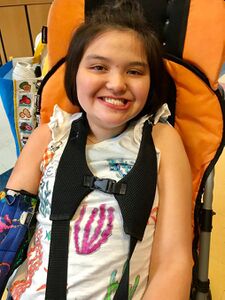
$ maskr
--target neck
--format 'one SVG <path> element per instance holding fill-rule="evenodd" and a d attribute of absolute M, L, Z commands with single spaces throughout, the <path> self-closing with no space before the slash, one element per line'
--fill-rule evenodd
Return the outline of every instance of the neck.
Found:
<path fill-rule="evenodd" d="M 95 144 L 103 141 L 114 137 L 120 134 L 120 132 L 117 134 L 111 134 L 101 135 L 97 135 L 92 132 L 90 132 L 87 137 L 87 144 Z"/>
<path fill-rule="evenodd" d="M 109 130 L 102 128 L 97 130 L 93 130 L 93 128 L 90 128 L 90 131 L 87 138 L 87 144 L 95 144 L 103 141 L 117 136 L 125 130 L 126 126 L 121 126 L 120 128 L 116 128 L 116 130 Z"/>

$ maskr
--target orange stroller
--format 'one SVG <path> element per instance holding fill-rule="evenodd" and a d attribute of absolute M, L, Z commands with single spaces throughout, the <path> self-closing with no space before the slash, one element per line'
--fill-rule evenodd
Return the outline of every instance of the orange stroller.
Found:
<path fill-rule="evenodd" d="M 147 18 L 157 34 L 163 46 L 165 62 L 169 73 L 174 82 L 171 86 L 171 98 L 168 104 L 172 113 L 170 121 L 178 131 L 182 139 L 191 165 L 193 180 L 193 212 L 194 220 L 193 257 L 194 261 L 193 274 L 193 282 L 190 294 L 191 299 L 202 300 L 211 299 L 208 272 L 210 237 L 212 225 L 212 207 L 213 169 L 223 149 L 225 137 L 224 130 L 224 119 L 225 113 L 224 94 L 218 84 L 219 73 L 225 58 L 225 2 L 221 0 L 216 1 L 192 0 L 172 0 L 168 1 L 138 0 L 144 9 Z M 39 111 L 42 123 L 48 122 L 53 110 L 54 105 L 58 104 L 61 108 L 70 113 L 76 113 L 79 109 L 71 104 L 66 95 L 63 84 L 63 80 L 65 68 L 65 57 L 72 33 L 91 11 L 106 1 L 102 0 L 76 0 L 76 5 L 74 0 L 54 0 L 49 13 L 48 24 L 48 66 L 50 70 L 44 78 L 38 93 L 40 106 Z"/>
<path fill-rule="evenodd" d="M 225 4 L 223 0 L 215 1 L 192 0 L 166 1 L 140 0 L 149 21 L 158 35 L 164 47 L 165 61 L 169 72 L 174 81 L 176 87 L 175 96 L 169 104 L 172 115 L 171 122 L 181 135 L 192 168 L 193 182 L 194 231 L 193 250 L 194 265 L 193 272 L 193 282 L 191 294 L 191 299 L 211 299 L 208 276 L 208 271 L 210 236 L 212 225 L 212 196 L 214 167 L 222 151 L 224 144 L 224 95 L 218 83 L 219 72 L 224 61 L 225 45 Z M 71 113 L 77 112 L 78 108 L 71 105 L 67 98 L 63 85 L 64 67 L 64 59 L 71 35 L 78 24 L 84 20 L 85 16 L 105 1 L 78 0 L 74 6 L 74 0 L 55 0 L 50 10 L 48 22 L 48 59 L 50 71 L 44 79 L 39 92 L 41 96 L 41 122 L 47 122 L 52 112 L 54 104 L 59 104 L 61 108 Z"/>

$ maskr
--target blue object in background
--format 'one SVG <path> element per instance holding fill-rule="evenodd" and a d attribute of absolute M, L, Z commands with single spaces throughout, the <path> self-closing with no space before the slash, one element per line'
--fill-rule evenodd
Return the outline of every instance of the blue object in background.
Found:
<path fill-rule="evenodd" d="M 17 156 L 19 155 L 20 151 L 20 149 L 18 141 L 16 132 L 16 128 L 14 118 L 14 90 L 13 85 L 12 74 L 13 66 L 12 61 L 7 62 L 7 63 L 0 67 L 0 94 L 5 111 L 7 116 L 14 139 L 16 147 Z"/>
<path fill-rule="evenodd" d="M 9 177 L 12 171 L 12 169 L 9 170 L 0 175 L 0 191 L 2 191 L 5 187 Z"/>

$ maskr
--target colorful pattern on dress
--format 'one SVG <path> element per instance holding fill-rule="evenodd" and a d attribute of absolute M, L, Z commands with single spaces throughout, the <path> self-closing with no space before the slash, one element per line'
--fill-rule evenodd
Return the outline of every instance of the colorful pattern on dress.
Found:
<path fill-rule="evenodd" d="M 51 239 L 51 230 L 49 231 L 46 230 L 46 234 L 44 239 L 48 241 L 52 240 Z"/>
<path fill-rule="evenodd" d="M 43 256 L 42 249 L 41 240 L 42 234 L 42 230 L 40 227 L 36 232 L 34 237 L 34 241 L 35 245 L 30 248 L 27 254 L 27 262 L 28 266 L 27 275 L 27 279 L 23 280 L 18 280 L 13 283 L 11 288 L 10 291 L 14 300 L 19 300 L 21 296 L 26 290 L 26 289 L 30 287 L 32 283 L 32 279 L 35 273 L 40 267 L 42 263 L 42 254 Z"/>
<path fill-rule="evenodd" d="M 51 193 L 51 189 L 49 189 L 49 182 L 47 181 L 41 181 L 39 191 L 39 195 L 40 201 L 39 210 L 41 214 L 45 217 L 49 215 L 50 215 L 50 209 L 51 211 L 50 204 L 48 198 L 49 197 Z"/>
<path fill-rule="evenodd" d="M 114 295 L 115 295 L 116 291 L 119 286 L 119 282 L 116 278 L 117 272 L 117 270 L 115 270 L 111 273 L 110 280 L 109 284 L 107 288 L 107 293 L 105 297 L 104 296 L 104 300 L 112 300 Z M 130 300 L 132 299 L 137 288 L 140 280 L 140 275 L 137 275 L 135 278 L 134 285 L 130 284 L 129 291 L 128 300 Z M 125 269 L 127 263 L 124 264 L 122 275 L 124 273 Z"/>
<path fill-rule="evenodd" d="M 54 143 L 50 146 L 48 146 L 43 155 L 41 165 L 41 170 L 44 175 L 44 171 L 45 172 L 47 167 L 51 161 L 52 161 L 56 151 L 57 150 L 59 149 L 62 143 L 63 142 L 59 141 Z M 52 171 L 52 168 L 48 168 L 51 169 Z M 48 171 L 47 174 L 49 173 Z M 51 171 L 50 172 L 51 174 Z"/>
<path fill-rule="evenodd" d="M 118 177 L 121 178 L 123 177 L 130 171 L 134 164 L 134 162 L 133 160 L 115 159 L 110 159 L 108 160 L 107 160 L 111 171 L 114 171 L 118 173 Z"/>
<path fill-rule="evenodd" d="M 84 227 L 84 235 L 81 242 L 78 241 L 81 239 L 80 232 L 81 230 L 80 225 L 84 218 L 86 211 L 87 206 L 85 205 L 81 208 L 80 215 L 74 226 L 74 236 L 75 246 L 77 254 L 90 254 L 96 251 L 100 248 L 102 244 L 107 242 L 108 239 L 112 232 L 114 216 L 114 208 L 111 207 L 107 208 L 105 204 L 101 204 L 99 208 L 93 208 L 91 214 L 88 218 L 88 220 Z M 97 227 L 93 229 L 93 224 L 97 217 L 98 217 L 97 223 Z M 92 229 L 93 233 L 91 237 L 90 234 Z M 106 215 L 106 210 L 108 214 Z"/>
<path fill-rule="evenodd" d="M 150 218 L 149 216 L 148 224 L 150 224 L 152 219 L 155 225 L 157 221 L 158 206 L 156 207 L 154 207 L 151 211 Z"/>
<path fill-rule="evenodd" d="M 50 149 L 47 148 L 44 153 L 41 164 L 42 169 L 42 173 L 45 173 L 43 172 L 47 169 L 46 168 L 48 165 L 52 160 L 54 156 L 54 151 Z"/>

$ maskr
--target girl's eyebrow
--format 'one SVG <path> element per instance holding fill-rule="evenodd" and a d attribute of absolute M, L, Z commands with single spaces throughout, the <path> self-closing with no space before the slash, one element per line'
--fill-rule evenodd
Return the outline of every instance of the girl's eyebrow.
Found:
<path fill-rule="evenodd" d="M 110 59 L 106 57 L 98 55 L 92 54 L 89 55 L 85 58 L 88 60 L 90 60 L 95 59 L 104 61 L 109 62 L 110 62 Z M 146 62 L 140 61 L 131 61 L 133 62 L 129 62 L 128 65 L 129 66 L 140 66 L 146 68 L 148 68 L 148 64 Z"/>
<path fill-rule="evenodd" d="M 106 61 L 110 61 L 111 60 L 103 56 L 92 54 L 89 55 L 85 58 L 89 60 L 93 59 L 97 59 Z"/>
<path fill-rule="evenodd" d="M 129 66 L 138 66 L 146 68 L 148 68 L 148 64 L 146 62 L 138 61 L 133 61 L 135 62 L 131 62 L 130 61 Z"/>

